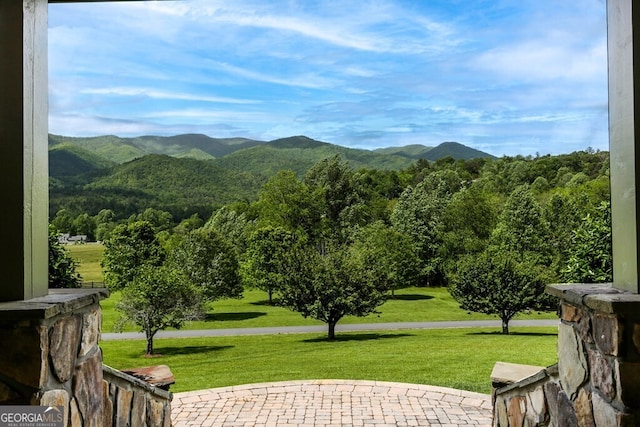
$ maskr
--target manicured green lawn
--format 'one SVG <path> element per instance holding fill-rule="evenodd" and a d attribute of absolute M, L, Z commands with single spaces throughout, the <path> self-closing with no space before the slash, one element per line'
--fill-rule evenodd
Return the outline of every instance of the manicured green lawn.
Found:
<path fill-rule="evenodd" d="M 471 313 L 461 310 L 445 288 L 419 288 L 413 287 L 397 291 L 395 299 L 390 299 L 378 309 L 379 313 L 363 317 L 348 316 L 342 319 L 338 324 L 433 321 L 498 319 L 497 317 L 475 313 Z M 319 321 L 304 318 L 299 314 L 285 308 L 269 305 L 264 292 L 253 289 L 247 289 L 242 299 L 227 299 L 212 303 L 204 320 L 192 322 L 185 325 L 183 329 L 211 329 L 310 325 L 322 325 Z M 111 297 L 101 303 L 103 308 L 103 332 L 112 332 L 119 315 L 114 309 L 114 305 L 120 297 L 119 293 L 113 293 Z M 520 315 L 517 319 L 556 319 L 555 313 L 534 313 Z M 132 331 L 136 329 L 131 326 L 125 330 Z"/>
<path fill-rule="evenodd" d="M 302 379 L 361 379 L 426 384 L 457 388 L 486 393 L 490 392 L 489 376 L 495 362 L 502 361 L 548 366 L 556 362 L 557 329 L 553 328 L 512 328 L 513 335 L 503 336 L 494 328 L 478 329 L 416 330 L 362 333 L 339 333 L 335 342 L 325 341 L 325 334 L 300 334 L 155 340 L 156 352 L 162 355 L 149 359 L 144 356 L 145 342 L 138 340 L 101 342 L 105 363 L 119 369 L 164 364 L 169 365 L 177 380 L 171 391 L 176 392 L 249 383 Z M 379 309 L 380 313 L 361 318 L 346 317 L 340 323 L 366 323 L 385 322 L 489 319 L 494 317 L 466 312 L 460 309 L 445 288 L 408 288 L 397 292 L 396 299 L 390 299 Z M 267 303 L 266 293 L 256 290 L 246 290 L 243 299 L 218 301 L 212 304 L 205 320 L 188 324 L 186 328 L 195 329 L 255 327 L 320 324 L 316 321 L 302 318 L 299 314 Z M 67 246 L 70 252 L 80 263 L 79 271 L 85 281 L 102 282 L 100 263 L 103 247 L 96 244 Z M 120 296 L 116 293 L 102 302 L 104 332 L 111 332 L 118 316 L 114 306 Z M 557 318 L 553 313 L 532 313 L 519 318 Z"/>
<path fill-rule="evenodd" d="M 105 363 L 118 369 L 164 364 L 168 365 L 176 377 L 176 383 L 170 390 L 177 392 L 241 384 L 287 380 L 316 379 L 356 379 L 405 382 L 450 387 L 490 394 L 490 373 L 496 361 L 501 361 L 546 366 L 556 363 L 557 328 L 513 328 L 513 335 L 504 336 L 490 329 L 410 330 L 372 333 L 338 333 L 336 341 L 327 341 L 322 334 L 296 334 L 155 340 L 156 357 L 144 358 L 145 342 L 140 340 L 101 342 Z"/>
<path fill-rule="evenodd" d="M 445 288 L 421 288 L 413 287 L 396 291 L 396 299 L 390 299 L 378 309 L 379 314 L 372 314 L 366 317 L 347 317 L 341 320 L 339 324 L 356 323 L 406 322 L 421 321 L 473 320 L 497 319 L 497 317 L 462 311 Z M 190 323 L 184 326 L 185 329 L 209 329 L 280 326 L 317 325 L 322 322 L 304 318 L 299 314 L 286 309 L 268 304 L 266 293 L 255 289 L 246 289 L 242 299 L 229 299 L 217 301 L 211 304 L 204 320 Z M 98 244 L 87 244 L 83 245 L 71 245 L 67 247 L 72 256 L 80 262 L 79 272 L 85 279 L 90 278 L 97 281 L 102 281 L 99 262 L 102 256 L 103 246 Z M 101 303 L 103 310 L 103 331 L 111 333 L 119 315 L 114 306 L 120 297 L 118 293 L 114 293 L 111 297 Z M 519 315 L 517 319 L 556 319 L 556 313 L 534 313 Z M 133 332 L 136 327 L 130 326 L 125 329 Z"/>

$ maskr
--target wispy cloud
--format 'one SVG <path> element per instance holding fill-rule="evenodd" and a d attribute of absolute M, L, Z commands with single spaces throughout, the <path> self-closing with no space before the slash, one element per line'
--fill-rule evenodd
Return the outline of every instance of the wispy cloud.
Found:
<path fill-rule="evenodd" d="M 157 99 L 174 100 L 198 102 L 237 104 L 258 104 L 262 101 L 255 100 L 210 96 L 186 93 L 180 93 L 164 91 L 151 88 L 121 87 L 111 87 L 109 88 L 101 88 L 85 89 L 81 91 L 82 93 L 95 95 L 135 97 L 140 96 Z"/>
<path fill-rule="evenodd" d="M 197 4 L 194 11 L 198 18 L 211 24 L 220 24 L 236 27 L 249 27 L 286 33 L 287 37 L 300 36 L 343 48 L 380 53 L 401 53 L 427 51 L 444 48 L 441 43 L 437 45 L 429 42 L 447 40 L 447 45 L 451 44 L 453 32 L 446 23 L 437 22 L 425 17 L 417 17 L 405 11 L 394 2 L 388 1 L 364 1 L 352 4 L 334 1 L 308 2 L 311 7 L 283 7 L 283 3 L 255 2 L 239 2 L 209 5 Z M 419 37 L 407 37 L 407 32 L 417 33 Z"/>
<path fill-rule="evenodd" d="M 275 76 L 271 74 L 251 70 L 223 62 L 211 61 L 207 63 L 211 68 L 215 68 L 229 74 L 245 79 L 253 80 L 261 82 L 286 86 L 290 86 L 315 89 L 324 88 L 335 86 L 335 81 L 318 75 L 312 70 L 308 71 L 303 74 L 298 74 L 288 78 Z"/>
<path fill-rule="evenodd" d="M 257 111 L 249 112 L 228 111 L 201 109 L 182 109 L 178 110 L 172 110 L 149 112 L 143 116 L 150 119 L 189 119 L 198 123 L 264 123 L 271 123 L 282 118 L 275 114 Z"/>

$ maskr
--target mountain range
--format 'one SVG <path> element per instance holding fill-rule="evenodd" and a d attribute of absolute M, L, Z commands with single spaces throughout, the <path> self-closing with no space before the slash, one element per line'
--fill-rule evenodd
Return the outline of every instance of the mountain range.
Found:
<path fill-rule="evenodd" d="M 84 138 L 49 135 L 50 212 L 52 216 L 60 209 L 96 214 L 98 210 L 108 208 L 124 216 L 149 207 L 161 208 L 181 217 L 188 212 L 196 211 L 204 215 L 214 207 L 242 200 L 253 200 L 264 183 L 279 170 L 288 169 L 294 171 L 301 177 L 314 163 L 338 154 L 355 169 L 366 168 L 370 169 L 399 170 L 409 167 L 419 159 L 434 161 L 450 156 L 456 159 L 486 158 L 494 156 L 454 142 L 446 142 L 434 147 L 415 145 L 368 150 L 348 148 L 300 136 L 288 137 L 267 142 L 241 138 L 214 138 L 197 134 L 186 134 L 167 137 L 151 136 L 124 138 L 111 135 Z"/>
<path fill-rule="evenodd" d="M 295 158 L 297 164 L 301 157 L 308 157 L 302 164 L 312 164 L 319 160 L 339 153 L 355 167 L 373 167 L 387 169 L 398 169 L 406 167 L 419 158 L 433 161 L 449 156 L 455 159 L 467 159 L 494 156 L 455 142 L 445 142 L 435 147 L 420 145 L 411 145 L 400 147 L 379 148 L 374 150 L 354 149 L 319 141 L 303 136 L 295 136 L 266 142 L 244 138 L 214 138 L 200 134 L 185 134 L 167 137 L 157 136 L 145 136 L 126 138 L 110 135 L 91 137 L 69 137 L 49 134 L 50 167 L 52 176 L 73 175 L 128 162 L 152 154 L 157 154 L 180 158 L 190 158 L 198 160 L 217 160 L 227 165 L 246 168 L 253 162 L 247 161 L 254 157 L 262 162 L 258 169 L 263 169 L 268 161 L 282 163 L 288 158 Z"/>

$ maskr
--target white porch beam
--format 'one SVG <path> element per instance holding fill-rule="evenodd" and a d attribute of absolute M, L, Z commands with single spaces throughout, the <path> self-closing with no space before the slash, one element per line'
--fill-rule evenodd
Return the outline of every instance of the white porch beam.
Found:
<path fill-rule="evenodd" d="M 640 227 L 638 214 L 640 213 L 637 194 L 640 182 L 639 176 L 640 156 L 640 53 L 640 4 L 631 0 L 608 0 L 607 6 L 608 26 L 609 99 L 610 131 L 610 169 L 611 183 L 613 262 L 614 266 L 613 276 L 614 286 L 635 293 L 640 292 L 638 286 L 640 262 L 639 257 Z"/>
<path fill-rule="evenodd" d="M 3 202 L 0 211 L 0 226 L 4 244 L 0 288 L 0 301 L 21 300 L 46 295 L 48 291 L 48 187 L 47 114 L 48 81 L 47 70 L 47 0 L 0 0 L 0 88 L 0 158 L 3 164 L 0 170 L 0 181 L 2 185 Z"/>

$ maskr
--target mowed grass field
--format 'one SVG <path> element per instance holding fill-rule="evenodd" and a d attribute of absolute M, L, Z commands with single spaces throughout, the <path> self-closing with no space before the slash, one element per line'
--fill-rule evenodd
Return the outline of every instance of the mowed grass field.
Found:
<path fill-rule="evenodd" d="M 512 328 L 512 335 L 502 336 L 497 328 L 437 330 L 406 330 L 360 333 L 338 333 L 336 341 L 327 341 L 324 334 L 294 334 L 176 339 L 158 339 L 154 341 L 157 355 L 152 358 L 144 357 L 145 342 L 141 340 L 105 341 L 101 343 L 105 363 L 119 369 L 162 364 L 169 365 L 176 378 L 172 391 L 176 392 L 231 385 L 271 381 L 305 379 L 359 379 L 407 382 L 457 388 L 485 393 L 490 393 L 489 375 L 496 361 L 548 366 L 556 362 L 557 328 Z M 360 323 L 492 319 L 496 317 L 467 312 L 460 309 L 445 288 L 408 288 L 396 292 L 396 299 L 390 299 L 379 308 L 380 313 L 361 318 L 350 316 L 339 323 Z M 211 304 L 205 319 L 184 326 L 189 329 L 314 325 L 320 323 L 280 307 L 269 305 L 265 292 L 249 288 L 241 299 L 221 300 Z M 79 274 L 98 282 L 102 282 L 99 263 L 102 253 L 101 244 L 67 246 L 74 258 L 80 262 Z M 103 302 L 103 332 L 111 332 L 119 314 L 114 308 L 120 296 L 117 292 Z M 518 318 L 556 318 L 555 313 L 528 313 Z M 136 327 L 130 326 L 126 330 L 135 331 Z"/>
<path fill-rule="evenodd" d="M 338 333 L 335 341 L 327 341 L 324 334 L 293 334 L 154 340 L 157 357 L 150 358 L 144 357 L 145 342 L 141 340 L 119 341 L 106 341 L 101 343 L 105 363 L 119 369 L 162 364 L 168 365 L 174 374 L 177 382 L 170 389 L 177 392 L 243 384 L 287 380 L 324 379 L 357 379 L 414 383 L 456 388 L 489 394 L 491 389 L 490 374 L 496 361 L 548 366 L 556 362 L 557 328 L 513 328 L 513 334 L 505 336 L 495 331 L 477 328 L 473 329 L 413 330 L 358 333 Z"/>
<path fill-rule="evenodd" d="M 102 283 L 103 280 L 102 271 L 100 264 L 104 250 L 104 245 L 97 243 L 86 243 L 84 244 L 73 244 L 64 246 L 78 264 L 77 272 L 81 275 L 83 282 L 88 283 Z"/>
<path fill-rule="evenodd" d="M 386 303 L 379 307 L 377 313 L 364 317 L 347 316 L 340 321 L 341 324 L 356 323 L 411 322 L 461 320 L 478 320 L 497 319 L 497 317 L 462 310 L 444 287 L 425 288 L 421 287 L 410 287 L 396 291 L 395 299 L 389 298 Z M 317 320 L 303 318 L 300 314 L 278 306 L 269 304 L 267 293 L 256 289 L 247 289 L 241 299 L 225 299 L 211 303 L 204 319 L 186 324 L 184 329 L 209 329 L 282 326 L 317 325 L 323 324 Z M 103 249 L 100 244 L 67 245 L 70 254 L 80 263 L 78 271 L 83 278 L 92 277 L 97 282 L 101 282 L 102 278 L 99 264 Z M 102 302 L 103 314 L 103 332 L 112 332 L 119 315 L 114 307 L 121 295 L 115 291 L 110 297 Z M 519 315 L 517 319 L 557 319 L 556 313 L 532 312 Z M 124 330 L 132 331 L 137 329 L 132 325 Z"/>

